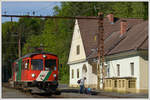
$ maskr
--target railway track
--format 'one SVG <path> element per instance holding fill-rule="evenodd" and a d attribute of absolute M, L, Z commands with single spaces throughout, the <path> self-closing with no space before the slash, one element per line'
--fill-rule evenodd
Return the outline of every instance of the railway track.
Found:
<path fill-rule="evenodd" d="M 52 95 L 49 93 L 44 92 L 46 93 L 32 93 L 29 89 L 23 88 L 13 88 L 8 85 L 5 85 L 4 87 L 18 90 L 23 93 L 26 94 L 31 95 L 33 99 L 34 98 L 86 98 L 91 97 L 90 95 L 82 94 L 83 95 L 79 94 L 79 93 L 77 89 L 63 89 L 60 91 L 64 94 L 60 95 Z M 100 96 L 105 98 L 108 96 L 102 96 L 102 95 Z M 93 97 L 95 96 L 91 96 Z"/>
<path fill-rule="evenodd" d="M 52 96 L 50 93 L 44 92 L 43 91 L 38 93 L 39 92 L 32 92 L 31 88 L 27 88 L 17 87 L 14 88 L 9 85 L 9 83 L 4 83 L 6 84 L 2 84 L 2 87 L 6 87 L 5 88 L 18 90 L 23 93 L 25 94 L 29 94 L 32 95 L 33 98 L 51 98 Z"/>
<path fill-rule="evenodd" d="M 100 91 L 102 92 L 96 91 L 98 92 L 94 91 L 90 94 L 92 95 L 83 94 L 80 94 L 79 91 L 79 89 L 73 88 L 72 89 L 67 87 L 63 88 L 62 87 L 60 88 L 59 86 L 61 94 L 59 95 L 52 95 L 49 93 L 44 92 L 42 93 L 32 93 L 29 89 L 25 88 L 21 89 L 23 88 L 11 88 L 10 85 L 6 84 L 2 84 L 3 86 L 4 87 L 12 89 L 14 89 L 14 91 L 17 90 L 27 95 L 30 95 L 30 97 L 35 98 L 148 98 L 148 95 L 140 95 L 134 94 L 136 95 L 130 94 L 123 94 L 125 95 L 121 94 L 122 95 L 115 93 L 112 94 L 108 92 L 104 92 Z"/>

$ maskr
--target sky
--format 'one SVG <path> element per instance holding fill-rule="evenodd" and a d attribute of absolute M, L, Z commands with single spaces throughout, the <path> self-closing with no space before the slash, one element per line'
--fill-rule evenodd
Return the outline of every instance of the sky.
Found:
<path fill-rule="evenodd" d="M 57 5 L 59 6 L 61 5 L 60 2 L 47 2 L 49 1 L 45 2 L 40 1 L 36 2 L 38 1 L 26 2 L 28 1 L 24 2 L 23 1 L 19 2 L 12 2 L 8 1 L 10 2 L 3 1 L 2 4 L 2 15 L 4 14 L 13 15 L 11 14 L 16 15 L 23 15 L 30 13 L 28 14 L 32 15 L 34 10 L 36 16 L 37 15 L 53 15 L 53 7 Z M 10 18 L 2 17 L 2 23 L 8 21 L 9 21 L 12 19 Z M 18 18 L 13 18 L 12 20 L 14 21 L 18 21 Z"/>

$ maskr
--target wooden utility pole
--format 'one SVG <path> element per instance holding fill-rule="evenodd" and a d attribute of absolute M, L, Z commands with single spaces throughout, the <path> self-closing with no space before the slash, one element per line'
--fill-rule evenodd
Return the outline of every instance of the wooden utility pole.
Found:
<path fill-rule="evenodd" d="M 97 72 L 97 88 L 100 89 L 100 82 L 101 78 L 100 73 L 101 75 L 100 70 L 100 65 L 102 65 L 102 72 L 101 70 L 102 74 L 102 78 L 103 90 L 104 88 L 104 81 L 103 83 L 104 77 L 104 34 L 103 21 L 103 17 L 104 17 L 102 12 L 99 12 L 98 15 L 99 20 L 98 21 L 98 32 L 99 30 L 98 39 L 98 57 Z"/>
<path fill-rule="evenodd" d="M 18 36 L 18 56 L 20 59 L 21 55 L 21 33 L 19 31 Z"/>
<path fill-rule="evenodd" d="M 20 59 L 21 55 L 21 31 L 22 25 L 21 27 L 18 32 L 19 32 L 18 35 L 18 56 Z"/>

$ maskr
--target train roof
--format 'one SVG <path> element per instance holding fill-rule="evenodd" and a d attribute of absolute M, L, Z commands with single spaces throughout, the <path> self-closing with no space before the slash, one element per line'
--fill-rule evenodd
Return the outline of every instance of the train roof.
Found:
<path fill-rule="evenodd" d="M 17 62 L 21 59 L 28 57 L 30 57 L 34 55 L 41 54 L 49 54 L 57 57 L 57 55 L 47 52 L 36 52 L 32 53 L 29 53 L 14 61 Z"/>

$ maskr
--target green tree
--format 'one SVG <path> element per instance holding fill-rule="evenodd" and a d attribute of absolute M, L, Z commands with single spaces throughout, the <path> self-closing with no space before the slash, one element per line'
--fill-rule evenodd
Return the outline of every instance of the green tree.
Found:
<path fill-rule="evenodd" d="M 3 67 L 5 63 L 6 64 L 8 64 L 4 66 L 8 66 L 8 69 L 10 69 L 9 64 L 16 59 L 17 59 L 18 55 L 18 46 L 17 41 L 18 43 L 18 37 L 13 37 L 14 33 L 16 35 L 18 35 L 18 33 L 21 33 L 22 50 L 22 55 L 24 55 L 31 52 L 35 52 L 34 46 L 35 47 L 39 47 L 41 43 L 44 47 L 44 50 L 55 54 L 58 55 L 60 64 L 62 64 L 63 68 L 60 68 L 59 74 L 62 83 L 68 83 L 69 79 L 69 67 L 67 64 L 70 49 L 72 36 L 74 25 L 75 20 L 73 19 L 53 19 L 25 18 L 20 18 L 18 22 L 6 22 L 2 24 L 2 50 L 3 56 L 2 54 L 3 62 Z M 148 19 L 148 3 L 146 2 L 62 2 L 60 7 L 56 6 L 53 8 L 54 12 L 54 16 L 96 16 L 99 11 L 103 12 L 105 16 L 110 13 L 114 13 L 115 17 L 124 18 L 141 18 Z M 4 43 L 9 42 L 11 43 L 6 44 Z M 14 56 L 10 55 L 8 54 L 14 54 Z M 16 42 L 16 44 L 14 43 L 12 42 Z M 7 60 L 10 59 L 10 61 Z"/>

